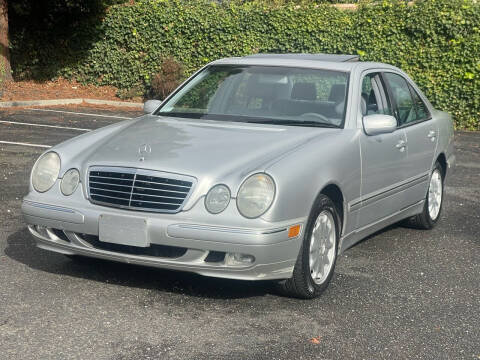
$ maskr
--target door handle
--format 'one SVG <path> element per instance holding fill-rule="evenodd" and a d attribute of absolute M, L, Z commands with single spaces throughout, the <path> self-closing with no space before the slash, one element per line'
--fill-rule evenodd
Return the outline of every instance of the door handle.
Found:
<path fill-rule="evenodd" d="M 432 143 L 435 139 L 436 132 L 434 130 L 430 130 L 428 134 L 427 133 L 427 137 L 431 139 Z"/>
<path fill-rule="evenodd" d="M 399 151 L 403 152 L 403 150 L 404 152 L 407 145 L 407 142 L 404 140 L 398 140 L 400 141 L 396 144 L 396 148 L 400 150 Z"/>

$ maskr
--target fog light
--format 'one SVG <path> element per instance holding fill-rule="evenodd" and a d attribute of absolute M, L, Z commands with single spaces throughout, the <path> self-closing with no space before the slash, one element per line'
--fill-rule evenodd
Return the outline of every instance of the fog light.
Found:
<path fill-rule="evenodd" d="M 227 253 L 225 257 L 225 264 L 229 266 L 247 265 L 252 264 L 254 263 L 255 259 L 255 257 L 251 255 L 238 253 Z"/>

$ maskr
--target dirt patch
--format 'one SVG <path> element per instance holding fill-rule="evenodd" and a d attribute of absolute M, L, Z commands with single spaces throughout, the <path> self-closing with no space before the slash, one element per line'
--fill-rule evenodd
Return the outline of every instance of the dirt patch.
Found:
<path fill-rule="evenodd" d="M 57 99 L 88 98 L 106 100 L 120 101 L 143 102 L 143 99 L 139 97 L 127 100 L 123 100 L 116 96 L 117 88 L 110 86 L 105 86 L 83 85 L 75 81 L 71 81 L 60 78 L 54 81 L 40 82 L 30 81 L 6 82 L 0 90 L 0 101 L 44 100 Z"/>

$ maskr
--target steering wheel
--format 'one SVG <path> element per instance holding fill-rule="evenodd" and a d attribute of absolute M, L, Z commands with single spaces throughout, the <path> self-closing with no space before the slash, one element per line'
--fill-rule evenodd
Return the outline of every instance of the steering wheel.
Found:
<path fill-rule="evenodd" d="M 299 116 L 304 117 L 314 117 L 319 119 L 323 121 L 324 122 L 331 124 L 331 122 L 328 118 L 323 115 L 316 113 L 310 112 L 308 113 L 304 113 Z"/>

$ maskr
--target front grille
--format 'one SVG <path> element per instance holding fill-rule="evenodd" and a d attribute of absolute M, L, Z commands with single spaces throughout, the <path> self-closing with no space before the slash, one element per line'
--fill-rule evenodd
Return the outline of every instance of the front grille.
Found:
<path fill-rule="evenodd" d="M 90 201 L 97 204 L 114 207 L 126 208 L 140 211 L 163 212 L 176 212 L 180 211 L 191 192 L 194 182 L 192 177 L 141 169 L 110 167 L 90 167 L 88 175 L 88 188 Z"/>

